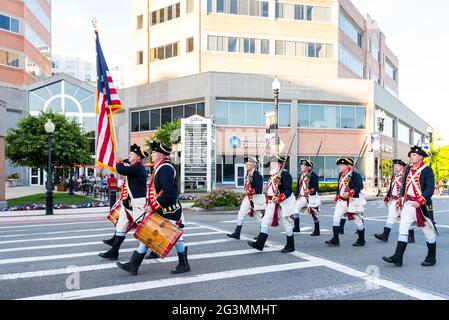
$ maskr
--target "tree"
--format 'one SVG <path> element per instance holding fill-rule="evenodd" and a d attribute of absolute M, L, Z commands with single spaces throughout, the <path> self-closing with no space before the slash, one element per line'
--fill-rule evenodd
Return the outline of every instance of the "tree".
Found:
<path fill-rule="evenodd" d="M 181 125 L 181 121 L 178 119 L 167 123 L 160 127 L 156 130 L 154 135 L 146 141 L 146 145 L 151 152 L 151 146 L 150 144 L 152 140 L 156 140 L 170 147 L 174 144 L 179 143 L 181 138 L 180 133 Z"/>
<path fill-rule="evenodd" d="M 56 128 L 52 138 L 52 163 L 58 165 L 69 168 L 79 165 L 90 165 L 94 163 L 90 153 L 90 139 L 87 133 L 83 132 L 79 124 L 72 120 L 70 121 L 62 114 L 49 110 L 50 111 L 40 113 L 39 116 L 28 116 L 18 122 L 16 129 L 9 129 L 6 138 L 6 155 L 11 161 L 14 166 L 21 166 L 42 169 L 47 167 L 48 157 L 48 138 L 43 125 L 51 118 Z"/>

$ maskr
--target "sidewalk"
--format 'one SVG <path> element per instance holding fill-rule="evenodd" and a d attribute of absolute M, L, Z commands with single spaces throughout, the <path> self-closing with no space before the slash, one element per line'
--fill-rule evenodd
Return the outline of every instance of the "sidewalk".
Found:
<path fill-rule="evenodd" d="M 15 187 L 5 188 L 5 198 L 6 200 L 24 197 L 27 196 L 37 194 L 41 194 L 46 193 L 46 190 L 45 186 L 29 186 L 25 187 Z"/>

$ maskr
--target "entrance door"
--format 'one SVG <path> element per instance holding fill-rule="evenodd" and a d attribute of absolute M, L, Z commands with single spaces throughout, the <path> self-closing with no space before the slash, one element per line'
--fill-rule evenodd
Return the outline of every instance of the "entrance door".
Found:
<path fill-rule="evenodd" d="M 246 166 L 243 164 L 236 164 L 235 169 L 235 180 L 236 188 L 244 188 L 245 179 L 246 175 Z"/>
<path fill-rule="evenodd" d="M 45 182 L 44 179 L 45 179 L 43 170 L 37 169 L 30 169 L 30 185 L 33 186 L 43 186 Z"/>

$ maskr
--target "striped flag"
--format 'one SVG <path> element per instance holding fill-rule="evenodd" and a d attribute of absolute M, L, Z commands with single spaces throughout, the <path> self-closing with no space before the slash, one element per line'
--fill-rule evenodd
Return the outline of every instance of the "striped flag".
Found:
<path fill-rule="evenodd" d="M 115 173 L 116 172 L 114 166 L 117 155 L 117 150 L 113 120 L 111 116 L 122 108 L 122 105 L 116 90 L 106 62 L 102 51 L 97 30 L 95 30 L 96 38 L 97 66 L 97 84 L 96 107 L 96 111 L 98 118 L 97 128 L 98 136 L 96 146 L 96 163 L 102 167 L 106 168 Z"/>

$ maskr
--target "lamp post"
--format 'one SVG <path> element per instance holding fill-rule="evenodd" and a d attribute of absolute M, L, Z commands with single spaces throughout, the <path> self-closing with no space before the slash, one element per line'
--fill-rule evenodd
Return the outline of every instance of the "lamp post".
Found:
<path fill-rule="evenodd" d="M 378 192 L 377 196 L 381 196 L 382 194 L 382 155 L 383 157 L 382 150 L 382 139 L 384 127 L 384 124 L 386 116 L 385 112 L 382 110 L 378 110 L 377 113 L 377 126 L 379 133 L 379 168 L 378 173 L 379 171 L 378 188 Z"/>
<path fill-rule="evenodd" d="M 281 87 L 281 83 L 276 76 L 274 80 L 272 83 L 272 87 L 274 95 L 274 102 L 275 122 L 275 140 L 276 154 L 280 155 L 279 154 L 279 144 L 280 146 L 279 136 L 279 95 Z"/>
<path fill-rule="evenodd" d="M 433 130 L 430 126 L 429 128 L 428 126 L 427 133 L 429 137 L 429 152 L 431 152 L 431 148 L 433 141 Z M 432 168 L 432 157 L 431 155 L 430 162 L 430 168 Z"/>
<path fill-rule="evenodd" d="M 55 126 L 52 122 L 50 118 L 48 120 L 44 127 L 48 137 L 48 158 L 47 181 L 46 204 L 46 215 L 53 215 L 53 186 L 51 166 L 51 161 L 52 139 L 52 134 L 53 134 L 55 130 Z"/>

